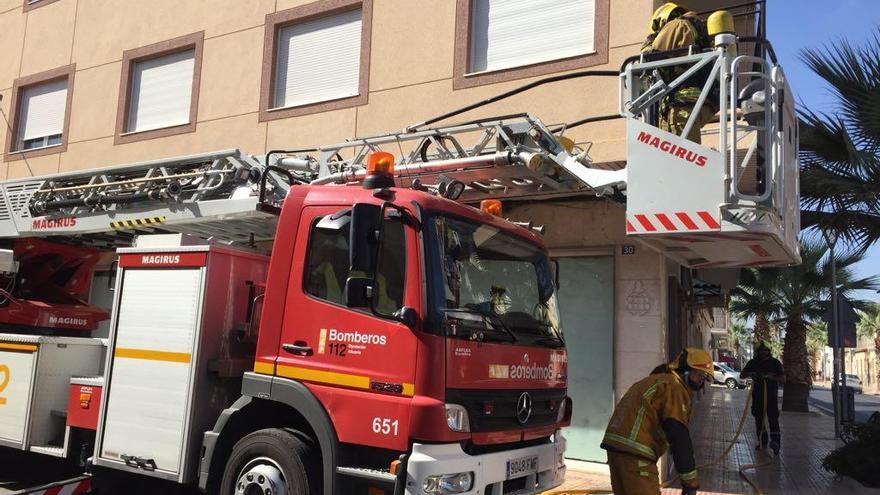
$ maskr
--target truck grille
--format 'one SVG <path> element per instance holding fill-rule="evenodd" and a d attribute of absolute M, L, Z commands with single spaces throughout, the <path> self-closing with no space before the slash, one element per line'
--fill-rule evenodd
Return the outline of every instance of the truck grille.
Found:
<path fill-rule="evenodd" d="M 542 426 L 553 424 L 556 420 L 559 408 L 565 399 L 567 389 L 509 390 L 454 389 L 448 389 L 446 395 L 446 402 L 461 405 L 467 409 L 469 416 L 471 432 L 488 432 Z M 517 405 L 523 392 L 529 393 L 532 406 L 531 414 L 525 423 L 521 423 L 517 417 Z"/>

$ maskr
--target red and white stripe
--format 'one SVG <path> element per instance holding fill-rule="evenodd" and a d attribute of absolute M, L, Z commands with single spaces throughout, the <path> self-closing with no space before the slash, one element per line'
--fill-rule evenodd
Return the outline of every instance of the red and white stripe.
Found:
<path fill-rule="evenodd" d="M 16 492 L 17 494 L 38 495 L 79 495 L 91 492 L 91 482 L 90 478 L 78 478 L 76 479 L 64 481 L 45 486 L 38 487 L 32 491 L 24 491 Z"/>
<path fill-rule="evenodd" d="M 666 213 L 627 213 L 627 233 L 679 232 L 689 232 L 711 230 L 720 230 L 721 226 L 718 220 L 708 211 L 686 212 L 679 211 Z"/>

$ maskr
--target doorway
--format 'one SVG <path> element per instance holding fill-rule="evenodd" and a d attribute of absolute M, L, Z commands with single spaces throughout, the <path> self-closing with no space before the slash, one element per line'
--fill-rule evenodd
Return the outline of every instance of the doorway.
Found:
<path fill-rule="evenodd" d="M 599 447 L 613 409 L 613 368 L 614 256 L 568 256 L 559 258 L 559 299 L 563 330 L 565 335 L 568 353 L 568 394 L 573 400 L 573 413 L 571 426 L 564 432 L 568 440 L 566 458 L 606 463 L 605 451 Z"/>

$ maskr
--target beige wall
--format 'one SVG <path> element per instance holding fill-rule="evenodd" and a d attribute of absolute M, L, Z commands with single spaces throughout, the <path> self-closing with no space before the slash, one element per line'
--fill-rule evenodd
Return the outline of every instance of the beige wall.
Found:
<path fill-rule="evenodd" d="M 528 82 L 526 79 L 453 91 L 453 54 L 456 2 L 452 0 L 378 0 L 374 1 L 368 105 L 267 122 L 258 122 L 265 15 L 309 2 L 302 0 L 211 0 L 192 2 L 169 0 L 136 1 L 90 0 L 59 0 L 23 13 L 22 0 L 0 0 L 0 53 L 4 54 L 0 69 L 0 91 L 4 112 L 9 112 L 11 88 L 15 79 L 75 62 L 76 69 L 67 152 L 1 164 L 0 179 L 103 166 L 232 147 L 257 155 L 271 149 L 331 144 L 352 136 L 395 130 L 441 112 Z M 113 145 L 123 51 L 205 30 L 205 39 L 196 132 L 120 145 Z M 616 112 L 617 88 L 614 77 L 595 80 L 580 79 L 543 87 L 461 117 L 465 118 L 528 111 L 551 123 Z M 616 69 L 624 58 L 638 51 L 652 8 L 651 0 L 613 0 L 610 10 L 608 64 L 597 69 Z M 593 155 L 600 160 L 624 158 L 621 122 L 589 124 L 578 129 L 573 138 L 595 141 Z"/>

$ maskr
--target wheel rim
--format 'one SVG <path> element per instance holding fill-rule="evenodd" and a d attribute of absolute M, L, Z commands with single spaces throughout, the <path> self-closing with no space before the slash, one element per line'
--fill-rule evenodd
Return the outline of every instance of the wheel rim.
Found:
<path fill-rule="evenodd" d="M 728 380 L 727 383 L 727 387 L 733 389 L 731 388 L 735 388 L 736 384 L 734 380 Z"/>
<path fill-rule="evenodd" d="M 240 471 L 235 483 L 235 495 L 286 495 L 288 492 L 283 472 L 278 464 L 272 459 L 265 457 L 259 457 L 248 462 Z"/>

